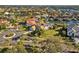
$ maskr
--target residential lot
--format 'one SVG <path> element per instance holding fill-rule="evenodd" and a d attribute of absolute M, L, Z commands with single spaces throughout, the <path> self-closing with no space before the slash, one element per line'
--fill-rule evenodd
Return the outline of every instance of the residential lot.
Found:
<path fill-rule="evenodd" d="M 79 52 L 79 33 L 78 35 L 79 31 L 79 6 L 0 6 L 0 52 L 5 53 L 60 53 L 58 52 L 63 53 L 74 53 Z"/>

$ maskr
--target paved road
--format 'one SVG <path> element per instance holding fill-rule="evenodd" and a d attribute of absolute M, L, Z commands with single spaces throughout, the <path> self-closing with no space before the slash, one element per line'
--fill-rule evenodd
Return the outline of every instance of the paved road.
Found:
<path fill-rule="evenodd" d="M 30 32 L 20 31 L 18 31 L 14 29 L 7 29 L 9 30 L 5 31 L 0 34 L 0 43 L 4 41 L 5 39 L 6 38 L 2 37 L 10 32 L 14 32 L 16 34 L 13 38 L 19 37 L 20 36 L 24 34 L 25 32 L 25 34 Z"/>

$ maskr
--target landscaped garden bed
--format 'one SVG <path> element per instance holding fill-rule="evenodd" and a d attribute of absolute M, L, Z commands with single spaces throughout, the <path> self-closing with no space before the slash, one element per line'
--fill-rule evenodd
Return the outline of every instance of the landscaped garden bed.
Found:
<path fill-rule="evenodd" d="M 7 33 L 7 34 L 2 37 L 4 38 L 11 38 L 15 36 L 15 33 L 11 32 Z"/>

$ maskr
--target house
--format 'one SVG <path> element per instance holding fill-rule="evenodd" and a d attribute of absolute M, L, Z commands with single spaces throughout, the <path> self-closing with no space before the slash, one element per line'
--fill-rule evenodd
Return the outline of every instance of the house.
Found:
<path fill-rule="evenodd" d="M 72 29 L 77 23 L 77 21 L 71 21 L 67 22 L 68 27 L 67 25 L 67 34 L 68 36 L 72 36 L 73 34 L 73 30 Z"/>
<path fill-rule="evenodd" d="M 36 25 L 36 19 L 33 17 L 32 17 L 26 20 L 26 22 L 27 24 L 31 26 Z"/>
<path fill-rule="evenodd" d="M 77 22 L 75 23 L 76 22 L 69 24 L 69 26 L 67 28 L 67 35 L 73 39 L 76 44 L 78 44 L 79 42 L 79 26 Z"/>
<path fill-rule="evenodd" d="M 47 30 L 48 30 L 51 25 L 46 23 L 45 24 L 45 19 L 41 18 L 39 21 L 37 18 L 32 17 L 28 19 L 27 18 L 26 23 L 29 28 L 29 30 L 33 31 L 38 29 L 35 29 L 38 27 L 36 27 L 37 25 L 40 29 Z"/>
<path fill-rule="evenodd" d="M 28 29 L 32 31 L 36 29 L 36 24 L 37 26 L 36 19 L 37 18 L 32 17 L 26 20 L 26 25 L 30 28 Z"/>
<path fill-rule="evenodd" d="M 0 25 L 4 24 L 8 24 L 10 22 L 6 20 L 8 19 L 2 19 L 1 17 L 0 21 Z"/>
<path fill-rule="evenodd" d="M 53 24 L 52 24 L 44 23 L 46 24 L 42 24 L 41 23 L 40 28 L 44 30 L 49 30 L 47 29 L 53 28 Z"/>
<path fill-rule="evenodd" d="M 74 33 L 73 38 L 76 44 L 79 43 L 79 24 L 78 26 L 74 26 L 72 29 Z"/>
<path fill-rule="evenodd" d="M 6 27 L 9 29 L 14 29 L 19 30 L 19 25 L 16 23 L 15 25 L 11 24 L 8 24 L 10 25 Z"/>

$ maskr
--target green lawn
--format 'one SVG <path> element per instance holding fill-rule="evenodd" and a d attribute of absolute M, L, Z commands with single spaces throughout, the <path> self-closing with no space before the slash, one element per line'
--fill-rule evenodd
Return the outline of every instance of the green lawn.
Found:
<path fill-rule="evenodd" d="M 41 35 L 40 37 L 48 37 L 53 36 L 58 33 L 57 31 L 53 30 L 45 30 Z"/>

